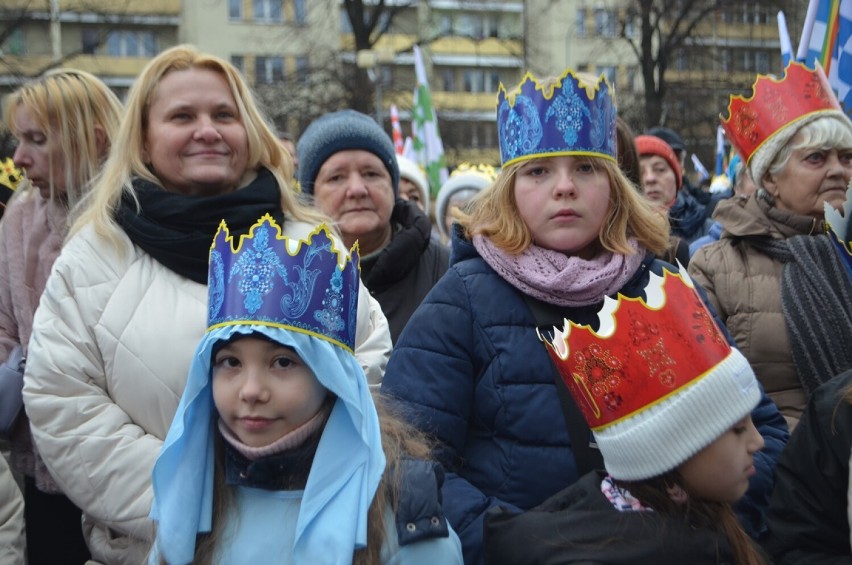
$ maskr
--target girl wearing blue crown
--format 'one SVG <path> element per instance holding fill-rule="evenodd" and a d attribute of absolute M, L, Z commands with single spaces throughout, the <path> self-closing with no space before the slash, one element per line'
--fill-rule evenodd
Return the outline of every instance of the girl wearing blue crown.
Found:
<path fill-rule="evenodd" d="M 332 564 L 355 563 L 461 563 L 460 542 L 442 515 L 440 494 L 441 472 L 428 458 L 428 449 L 423 437 L 374 404 L 366 377 L 353 352 L 359 283 L 357 250 L 344 255 L 323 226 L 303 240 L 288 240 L 271 217 L 265 216 L 234 249 L 224 221 L 210 251 L 208 330 L 196 351 L 185 391 L 153 472 L 154 505 L 150 516 L 157 522 L 157 538 L 148 562 L 175 565 L 190 563 L 291 563 Z"/>
<path fill-rule="evenodd" d="M 414 424 L 440 440 L 439 459 L 448 473 L 443 487 L 446 515 L 462 541 L 466 564 L 482 560 L 483 515 L 497 505 L 514 510 L 531 509 L 601 464 L 599 452 L 590 445 L 590 433 L 581 418 L 563 417 L 558 376 L 535 331 L 568 321 L 595 326 L 605 296 L 641 297 L 651 272 L 660 274 L 666 264 L 655 258 L 668 244 L 668 224 L 633 187 L 616 164 L 615 108 L 608 83 L 602 78 L 587 83 L 568 71 L 555 80 L 539 81 L 528 75 L 514 92 L 499 91 L 497 121 L 503 168 L 492 186 L 478 194 L 454 227 L 452 265 L 411 319 L 391 355 L 381 390 L 400 400 Z M 755 535 L 763 530 L 762 518 L 772 484 L 772 466 L 786 439 L 786 427 L 774 404 L 764 394 L 752 416 L 767 445 L 755 458 L 757 473 L 738 510 L 746 530 Z"/>

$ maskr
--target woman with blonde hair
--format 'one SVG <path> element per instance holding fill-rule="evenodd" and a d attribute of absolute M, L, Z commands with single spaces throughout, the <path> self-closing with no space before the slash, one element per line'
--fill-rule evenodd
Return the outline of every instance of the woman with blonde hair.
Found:
<path fill-rule="evenodd" d="M 615 110 L 608 85 L 602 77 L 588 84 L 567 71 L 557 79 L 542 84 L 528 74 L 514 93 L 498 93 L 498 129 L 503 167 L 494 184 L 473 198 L 453 235 L 453 265 L 416 312 L 391 355 L 381 390 L 401 401 L 413 423 L 442 442 L 435 453 L 448 472 L 442 495 L 448 519 L 462 540 L 466 563 L 479 563 L 482 557 L 483 515 L 497 504 L 511 510 L 526 510 L 537 505 L 601 463 L 599 454 L 590 447 L 588 426 L 562 414 L 559 379 L 535 329 L 548 330 L 565 320 L 597 327 L 597 314 L 606 296 L 640 297 L 652 271 L 660 275 L 665 264 L 655 258 L 668 244 L 668 224 L 635 189 L 616 164 Z M 768 458 L 758 462 L 761 492 L 753 504 L 759 507 L 767 496 L 772 464 Z M 777 413 L 766 398 L 754 416 L 759 427 L 777 425 Z"/>
<path fill-rule="evenodd" d="M 85 532 L 93 558 L 104 563 L 140 563 L 148 552 L 153 532 L 148 516 L 152 500 L 150 473 L 182 394 L 193 348 L 204 332 L 207 303 L 207 265 L 211 239 L 224 218 L 235 236 L 244 234 L 261 215 L 268 213 L 293 237 L 305 235 L 321 216 L 299 203 L 288 183 L 292 176 L 292 160 L 266 123 L 240 73 L 229 62 L 180 45 L 158 55 L 143 69 L 129 93 L 126 110 L 111 153 L 51 275 L 34 322 L 31 354 L 24 380 L 24 400 L 38 448 L 57 483 L 83 511 Z M 390 346 L 386 319 L 366 292 L 360 301 L 354 353 L 372 381 L 379 380 Z M 268 290 L 248 283 L 241 289 L 249 295 Z"/>
<path fill-rule="evenodd" d="M 97 173 L 110 148 L 118 128 L 122 106 L 115 94 L 95 76 L 80 70 L 56 69 L 22 86 L 8 97 L 4 113 L 8 127 L 19 143 L 13 157 L 16 167 L 25 170 L 26 175 L 9 204 L 0 227 L 0 339 L 0 360 L 11 358 L 17 347 L 22 358 L 28 357 L 33 318 L 49 274 L 68 230 L 68 216 L 89 189 L 90 181 Z M 11 465 L 24 479 L 28 563 L 33 564 L 63 561 L 84 562 L 88 555 L 80 524 L 80 511 L 63 493 L 46 468 L 33 444 L 26 415 L 21 410 L 11 430 Z M 13 388 L 2 387 L 2 396 L 16 395 L 20 406 L 22 382 L 18 381 Z M 3 421 L 9 421 L 16 416 L 3 414 Z"/>

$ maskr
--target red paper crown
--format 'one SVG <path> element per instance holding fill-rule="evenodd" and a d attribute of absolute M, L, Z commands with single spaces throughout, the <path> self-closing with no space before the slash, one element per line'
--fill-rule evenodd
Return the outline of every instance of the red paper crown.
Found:
<path fill-rule="evenodd" d="M 800 63 L 790 62 L 780 80 L 770 76 L 758 76 L 752 88 L 753 95 L 747 99 L 739 95 L 731 96 L 728 105 L 728 118 L 721 117 L 721 123 L 731 143 L 747 163 L 758 148 L 782 128 L 811 114 L 818 112 L 841 110 L 840 104 L 833 92 L 821 67 L 811 69 Z"/>
<path fill-rule="evenodd" d="M 581 326 L 569 321 L 563 330 L 556 329 L 552 342 L 545 342 L 562 378 L 594 432 L 600 430 L 650 408 L 701 378 L 729 355 L 731 348 L 693 286 L 688 274 L 681 267 L 681 274 L 664 273 L 663 278 L 653 273 L 645 291 L 647 299 L 618 296 L 618 301 L 607 297 L 599 315 L 601 328 L 596 332 L 586 325 Z"/>

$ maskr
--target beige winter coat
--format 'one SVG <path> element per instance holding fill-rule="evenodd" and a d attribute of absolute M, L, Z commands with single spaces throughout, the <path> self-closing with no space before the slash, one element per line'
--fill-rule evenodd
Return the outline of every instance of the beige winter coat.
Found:
<path fill-rule="evenodd" d="M 110 565 L 143 563 L 154 532 L 148 517 L 152 501 L 151 472 L 179 402 L 193 353 L 206 328 L 207 287 L 173 273 L 125 238 L 124 253 L 117 253 L 89 227 L 73 237 L 66 245 L 55 264 L 35 317 L 24 386 L 24 400 L 37 447 L 61 489 L 84 511 L 84 532 L 94 559 Z M 359 298 L 355 353 L 372 383 L 380 382 L 391 348 L 388 324 L 378 305 L 362 285 Z M 304 238 L 314 226 L 289 220 L 285 225 L 288 236 Z"/>
<path fill-rule="evenodd" d="M 779 240 L 801 234 L 818 233 L 821 223 L 812 218 L 783 212 L 771 206 L 755 194 L 746 201 L 732 199 L 719 203 L 713 217 L 725 227 L 720 241 L 698 249 L 689 264 L 688 272 L 707 292 L 709 298 L 768 394 L 774 401 L 792 429 L 798 421 L 805 407 L 806 398 L 795 368 L 781 304 L 781 277 L 783 264 L 756 250 L 746 242 L 749 237 L 767 236 Z"/>

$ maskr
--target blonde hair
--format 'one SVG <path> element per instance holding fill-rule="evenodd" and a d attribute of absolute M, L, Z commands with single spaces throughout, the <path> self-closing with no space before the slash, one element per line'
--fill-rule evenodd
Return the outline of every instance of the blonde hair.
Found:
<path fill-rule="evenodd" d="M 387 465 L 368 511 L 367 547 L 353 552 L 353 565 L 370 565 L 381 562 L 381 551 L 387 535 L 384 524 L 384 514 L 388 508 L 396 513 L 401 487 L 401 474 L 393 471 L 397 469 L 401 461 L 406 458 L 430 460 L 432 443 L 425 434 L 406 422 L 385 396 L 380 393 L 374 393 L 373 398 L 379 417 L 382 439 L 381 445 L 372 447 L 384 450 Z M 214 484 L 212 532 L 197 535 L 195 556 L 192 563 L 196 565 L 209 565 L 213 563 L 218 545 L 224 534 L 227 516 L 234 508 L 233 490 L 224 481 L 224 449 L 221 434 L 217 432 L 214 436 Z M 329 414 L 336 397 L 329 396 L 324 410 Z M 317 441 L 323 430 L 318 430 L 312 441 Z M 314 463 L 305 459 L 303 463 L 309 467 Z"/>
<path fill-rule="evenodd" d="M 7 98 L 4 109 L 7 127 L 14 133 L 17 127 L 15 110 L 20 107 L 26 107 L 40 128 L 44 131 L 48 139 L 59 147 L 64 157 L 64 180 L 68 206 L 72 208 L 79 202 L 88 189 L 90 181 L 95 177 L 118 129 L 123 107 L 117 96 L 97 77 L 85 71 L 61 68 L 52 70 L 16 90 Z M 55 201 L 59 198 L 54 189 L 52 153 L 49 152 L 51 200 Z"/>
<path fill-rule="evenodd" d="M 599 244 L 608 251 L 620 254 L 632 254 L 633 250 L 628 241 L 631 237 L 636 238 L 640 245 L 656 254 L 662 253 L 668 247 L 669 237 L 668 220 L 656 210 L 636 189 L 614 161 L 601 157 L 585 157 L 598 170 L 602 170 L 607 176 L 611 187 L 608 210 L 599 235 Z M 497 247 L 510 254 L 520 254 L 533 243 L 533 234 L 520 216 L 515 198 L 514 188 L 517 171 L 528 162 L 522 161 L 503 168 L 492 186 L 480 192 L 469 202 L 465 212 L 457 212 L 456 216 L 464 229 L 468 240 L 477 235 L 482 235 L 490 239 Z"/>
<path fill-rule="evenodd" d="M 132 179 L 137 176 L 161 187 L 161 182 L 143 161 L 144 144 L 152 101 L 163 78 L 173 72 L 194 69 L 209 70 L 221 75 L 227 83 L 234 99 L 247 135 L 248 155 L 247 170 L 265 166 L 271 171 L 280 188 L 282 209 L 296 219 L 317 223 L 327 221 L 325 217 L 302 204 L 289 184 L 293 174 L 293 161 L 268 124 L 246 83 L 237 69 L 228 62 L 218 57 L 202 53 L 191 45 L 179 45 L 163 52 L 149 62 L 142 71 L 129 92 L 124 116 L 112 151 L 96 181 L 85 208 L 70 230 L 69 237 L 90 223 L 97 233 L 112 243 L 117 249 L 121 249 L 120 229 L 114 218 L 124 192 L 136 200 Z"/>

